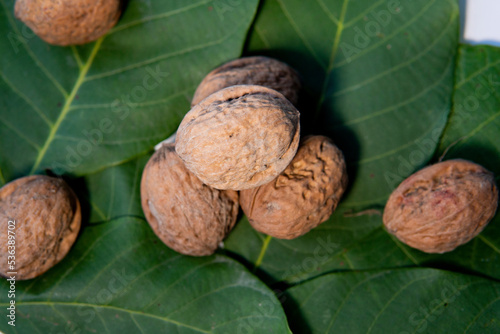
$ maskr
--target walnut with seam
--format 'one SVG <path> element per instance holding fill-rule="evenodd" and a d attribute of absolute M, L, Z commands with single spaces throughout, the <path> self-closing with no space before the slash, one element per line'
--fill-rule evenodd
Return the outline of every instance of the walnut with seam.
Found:
<path fill-rule="evenodd" d="M 428 253 L 442 253 L 451 251 L 457 247 L 468 242 L 482 231 L 495 214 L 498 202 L 498 193 L 493 174 L 481 166 L 466 160 L 456 159 L 442 162 L 429 166 L 415 173 L 402 182 L 393 192 L 387 202 L 383 216 L 385 227 L 401 241 L 412 247 Z"/>
<path fill-rule="evenodd" d="M 300 80 L 297 72 L 288 65 L 278 60 L 272 58 L 261 56 L 253 56 L 233 60 L 211 71 L 202 81 L 197 88 L 190 106 L 194 106 L 210 95 L 224 88 L 236 85 L 258 85 L 267 87 L 276 90 L 285 96 L 292 104 L 297 105 L 299 93 L 301 86 Z"/>
<path fill-rule="evenodd" d="M 214 189 L 202 183 L 195 175 L 188 171 L 181 160 L 175 152 L 174 144 L 164 144 L 150 159 L 144 170 L 141 183 L 141 199 L 142 207 L 148 222 L 157 236 L 169 247 L 180 253 L 193 256 L 201 256 L 213 254 L 220 243 L 235 224 L 239 208 L 238 201 L 238 193 L 234 191 L 225 191 Z"/>

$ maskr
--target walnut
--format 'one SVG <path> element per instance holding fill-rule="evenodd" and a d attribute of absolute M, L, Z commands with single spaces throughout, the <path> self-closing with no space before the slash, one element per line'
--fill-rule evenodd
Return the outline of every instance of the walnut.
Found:
<path fill-rule="evenodd" d="M 0 244 L 2 248 L 0 255 L 0 275 L 6 277 L 10 276 L 7 272 L 17 272 L 16 279 L 23 280 L 34 278 L 44 273 L 63 259 L 77 238 L 81 223 L 81 213 L 80 204 L 75 194 L 63 179 L 45 176 L 37 175 L 20 178 L 5 185 L 0 189 L 0 223 L 2 227 L 0 231 Z M 8 240 L 15 240 L 15 254 L 9 253 L 13 248 L 7 248 Z M 11 269 L 7 262 L 14 259 L 11 255 L 15 256 L 15 267 Z"/>
<path fill-rule="evenodd" d="M 498 197 L 498 191 L 496 187 L 493 174 L 481 166 L 469 161 L 457 159 L 438 163 L 425 168 L 410 176 L 399 185 L 390 196 L 384 211 L 383 220 L 387 230 L 407 245 L 428 253 L 442 253 L 451 251 L 461 245 L 466 243 L 480 233 L 494 216 L 497 207 Z"/>
<path fill-rule="evenodd" d="M 195 106 L 186 114 L 177 131 L 176 150 L 188 169 L 192 172 L 204 183 L 218 189 L 226 189 L 239 190 L 253 188 L 271 181 L 285 169 L 295 155 L 299 141 L 299 112 L 283 95 L 271 89 L 262 86 L 248 85 L 240 85 L 226 88 L 211 95 Z"/>
<path fill-rule="evenodd" d="M 339 201 L 347 185 L 347 177 L 345 161 L 342 153 L 327 137 L 319 136 L 313 136 L 303 139 L 296 155 L 288 167 L 272 182 L 254 189 L 240 191 L 240 205 L 249 219 L 251 225 L 258 231 L 280 239 L 290 239 L 299 237 L 329 218 Z"/>
<path fill-rule="evenodd" d="M 234 191 L 223 191 L 214 189 L 204 184 L 194 175 L 186 169 L 183 163 L 175 152 L 174 144 L 164 144 L 150 159 L 144 170 L 141 185 L 141 202 L 146 218 L 156 235 L 169 247 L 183 254 L 195 256 L 209 255 L 214 253 L 220 243 L 235 224 L 239 208 L 238 201 L 238 193 Z"/>
<path fill-rule="evenodd" d="M 121 0 L 74 0 L 70 1 L 50 0 L 16 0 L 15 7 L 15 15 L 29 27 L 37 35 L 42 39 L 51 44 L 64 46 L 88 43 L 97 39 L 106 33 L 110 28 L 114 26 L 120 17 L 121 9 Z"/>
<path fill-rule="evenodd" d="M 199 85 L 194 95 L 191 106 L 198 104 L 202 100 L 212 94 L 224 88 L 236 85 L 258 85 L 267 87 L 275 90 L 281 93 L 291 102 L 296 105 L 298 101 L 298 96 L 301 86 L 300 80 L 298 75 L 291 67 L 284 63 L 275 59 L 261 56 L 254 56 L 237 59 L 229 62 L 215 69 L 208 74 Z"/>

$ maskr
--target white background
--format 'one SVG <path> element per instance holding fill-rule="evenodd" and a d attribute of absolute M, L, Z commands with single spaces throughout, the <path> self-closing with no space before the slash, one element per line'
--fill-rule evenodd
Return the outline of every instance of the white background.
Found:
<path fill-rule="evenodd" d="M 460 0 L 462 36 L 462 41 L 471 44 L 486 44 L 500 46 L 500 0 Z"/>

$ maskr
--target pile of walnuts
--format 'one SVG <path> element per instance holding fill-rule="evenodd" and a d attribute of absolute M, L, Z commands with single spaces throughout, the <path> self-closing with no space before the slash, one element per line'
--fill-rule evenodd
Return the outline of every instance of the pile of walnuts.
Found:
<path fill-rule="evenodd" d="M 285 63 L 266 57 L 248 57 L 231 61 L 210 72 L 197 88 L 189 111 L 181 122 L 174 142 L 161 144 L 144 169 L 141 184 L 141 202 L 146 218 L 156 235 L 168 246 L 182 254 L 201 256 L 213 254 L 235 224 L 240 206 L 256 230 L 276 238 L 291 239 L 303 235 L 329 218 L 337 206 L 347 186 L 346 164 L 342 153 L 329 138 L 322 136 L 300 137 L 300 114 L 296 107 L 301 86 L 298 74 Z M 448 252 L 476 237 L 494 216 L 498 202 L 498 191 L 493 174 L 481 166 L 471 162 L 457 159 L 438 163 L 423 169 L 404 180 L 388 199 L 383 216 L 385 228 L 407 245 L 429 253 Z M 76 240 L 81 224 L 81 208 L 77 197 L 62 178 L 34 175 L 18 179 L 0 187 L 0 222 L 9 226 L 0 230 L 0 244 L 8 246 L 0 254 L 0 276 L 8 277 L 15 269 L 17 279 L 29 279 L 39 276 L 61 261 Z M 42 0 L 16 0 L 15 14 L 46 42 L 57 45 L 74 45 L 94 41 L 106 33 L 118 21 L 121 11 L 121 0 L 84 0 L 64 1 Z"/>
<path fill-rule="evenodd" d="M 231 61 L 209 73 L 196 90 L 190 111 L 186 114 L 177 131 L 174 143 L 161 144 L 144 169 L 141 185 L 141 202 L 147 219 L 157 236 L 167 245 L 180 253 L 199 256 L 212 254 L 235 224 L 240 205 L 254 229 L 277 238 L 292 239 L 302 235 L 328 219 L 337 205 L 347 185 L 346 166 L 342 152 L 325 136 L 300 137 L 300 114 L 294 105 L 298 100 L 300 81 L 296 72 L 285 63 L 266 57 L 249 57 Z"/>
<path fill-rule="evenodd" d="M 164 145 L 154 154 L 144 170 L 141 188 L 142 205 L 148 221 L 157 235 L 170 247 L 182 253 L 192 255 L 208 255 L 213 253 L 235 223 L 239 205 L 255 229 L 276 238 L 289 239 L 299 237 L 328 219 L 339 202 L 347 186 L 346 166 L 342 152 L 328 138 L 321 136 L 300 137 L 299 113 L 296 108 L 301 84 L 297 73 L 285 63 L 266 57 L 248 57 L 229 62 L 210 72 L 203 80 L 195 92 L 191 110 L 186 114 L 177 131 L 175 142 Z M 498 201 L 498 193 L 493 174 L 477 164 L 463 160 L 449 160 L 426 168 L 409 177 L 391 195 L 384 210 L 383 221 L 387 230 L 407 245 L 429 253 L 441 253 L 450 251 L 470 240 L 480 233 L 495 214 Z"/>

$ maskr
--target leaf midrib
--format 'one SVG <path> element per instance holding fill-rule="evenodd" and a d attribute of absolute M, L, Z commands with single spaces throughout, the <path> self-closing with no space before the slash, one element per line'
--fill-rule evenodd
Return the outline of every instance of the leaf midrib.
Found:
<path fill-rule="evenodd" d="M 58 130 L 60 126 L 70 110 L 71 105 L 73 102 L 77 93 L 84 82 L 87 74 L 100 48 L 105 37 L 100 37 L 95 43 L 89 56 L 87 60 L 83 66 L 80 70 L 79 74 L 76 81 L 70 94 L 66 99 L 63 107 L 59 116 L 54 124 L 50 129 L 49 135 L 37 156 L 34 164 L 29 174 L 34 174 L 37 170 L 45 155 L 48 149 L 53 141 Z"/>

